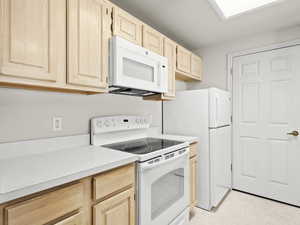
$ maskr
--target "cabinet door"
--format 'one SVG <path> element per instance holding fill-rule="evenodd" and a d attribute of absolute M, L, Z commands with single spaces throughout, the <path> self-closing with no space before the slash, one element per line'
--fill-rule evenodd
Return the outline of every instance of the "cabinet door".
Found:
<path fill-rule="evenodd" d="M 109 26 L 110 22 L 110 9 L 104 1 L 100 0 L 68 0 L 68 83 L 76 85 L 100 88 L 107 88 L 108 60 L 108 52 L 110 32 Z"/>
<path fill-rule="evenodd" d="M 175 97 L 175 79 L 176 61 L 176 46 L 175 42 L 174 42 L 169 39 L 165 38 L 164 41 L 164 55 L 168 60 L 168 93 L 165 93 L 164 96 L 167 97 Z"/>
<path fill-rule="evenodd" d="M 121 37 L 133 43 L 141 46 L 142 44 L 142 22 L 133 16 L 121 9 L 117 7 L 113 7 L 113 34 Z"/>
<path fill-rule="evenodd" d="M 78 213 L 59 222 L 54 224 L 55 225 L 83 225 L 81 215 L 82 214 Z"/>
<path fill-rule="evenodd" d="M 146 25 L 143 25 L 143 47 L 148 49 L 160 55 L 163 55 L 163 52 L 164 38 L 162 34 L 150 27 Z"/>
<path fill-rule="evenodd" d="M 66 76 L 66 57 L 65 59 L 66 52 L 65 48 L 66 42 L 66 0 L 1 0 L 0 29 L 1 37 L 0 50 L 0 73 L 8 77 L 23 78 L 30 80 L 56 82 L 60 76 Z"/>
<path fill-rule="evenodd" d="M 192 54 L 191 63 L 191 71 L 192 75 L 196 77 L 201 80 L 202 76 L 202 59 L 198 56 L 194 54 Z"/>
<path fill-rule="evenodd" d="M 177 46 L 177 68 L 178 70 L 186 73 L 190 73 L 191 71 L 191 59 L 192 53 L 184 48 L 180 46 Z"/>
<path fill-rule="evenodd" d="M 112 197 L 98 204 L 93 207 L 93 217 L 94 225 L 135 225 L 135 209 L 134 192 L 133 188 Z"/>
<path fill-rule="evenodd" d="M 197 159 L 198 158 L 194 157 L 190 159 L 190 206 L 193 207 L 195 206 L 197 202 L 196 195 L 196 188 L 197 184 L 196 180 L 197 166 Z"/>

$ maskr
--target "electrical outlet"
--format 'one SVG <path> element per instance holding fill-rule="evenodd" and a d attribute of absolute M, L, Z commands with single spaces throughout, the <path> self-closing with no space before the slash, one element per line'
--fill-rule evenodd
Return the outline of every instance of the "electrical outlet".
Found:
<path fill-rule="evenodd" d="M 62 118 L 60 117 L 53 117 L 53 131 L 61 131 L 62 129 Z"/>

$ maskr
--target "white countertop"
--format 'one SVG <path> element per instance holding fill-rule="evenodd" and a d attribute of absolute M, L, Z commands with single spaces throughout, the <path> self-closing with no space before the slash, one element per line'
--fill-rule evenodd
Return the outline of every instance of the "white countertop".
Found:
<path fill-rule="evenodd" d="M 0 203 L 2 203 L 21 197 L 44 190 L 66 183 L 99 173 L 114 168 L 137 161 L 137 157 L 131 154 L 99 147 L 90 146 L 86 146 L 42 153 L 26 155 L 18 157 L 4 159 L 0 160 Z"/>

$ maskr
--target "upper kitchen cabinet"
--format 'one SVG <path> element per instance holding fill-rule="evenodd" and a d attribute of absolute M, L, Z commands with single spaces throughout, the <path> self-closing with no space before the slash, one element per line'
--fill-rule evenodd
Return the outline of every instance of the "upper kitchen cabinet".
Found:
<path fill-rule="evenodd" d="M 135 44 L 142 46 L 142 31 L 143 23 L 139 20 L 125 11 L 114 5 L 113 10 L 113 35 L 116 35 L 121 37 Z"/>
<path fill-rule="evenodd" d="M 193 76 L 197 79 L 201 80 L 202 78 L 202 61 L 201 57 L 198 56 L 194 54 L 192 54 L 191 63 L 191 72 L 192 76 Z"/>
<path fill-rule="evenodd" d="M 202 78 L 202 59 L 198 56 L 197 56 L 190 51 L 180 46 L 177 46 L 177 54 L 176 79 L 187 81 L 200 81 Z"/>
<path fill-rule="evenodd" d="M 0 21 L 0 83 L 5 83 L 29 85 L 54 85 L 65 78 L 66 66 L 66 1 L 62 0 L 1 0 L 0 5 L 1 16 Z"/>
<path fill-rule="evenodd" d="M 68 69 L 67 80 L 69 84 L 103 89 L 107 88 L 108 64 L 108 55 L 109 39 L 111 35 L 110 29 L 111 21 L 111 8 L 108 3 L 102 0 L 68 0 L 68 7 L 67 5 L 68 13 Z"/>
<path fill-rule="evenodd" d="M 175 84 L 175 80 L 176 62 L 176 43 L 171 40 L 167 38 L 165 38 L 164 41 L 164 55 L 168 60 L 168 92 L 162 95 L 166 99 L 171 99 L 175 98 L 175 93 L 176 89 Z"/>
<path fill-rule="evenodd" d="M 186 73 L 190 73 L 191 71 L 191 63 L 192 53 L 186 49 L 180 46 L 177 46 L 177 70 Z"/>
<path fill-rule="evenodd" d="M 163 56 L 165 56 L 168 60 L 168 92 L 166 93 L 156 95 L 143 98 L 146 100 L 160 101 L 163 100 L 174 100 L 175 98 L 176 86 L 175 88 L 176 79 L 175 81 L 176 61 L 176 43 L 171 40 L 167 38 L 164 38 L 163 43 Z"/>
<path fill-rule="evenodd" d="M 164 36 L 160 33 L 154 29 L 149 26 L 144 24 L 143 27 L 143 46 L 151 51 L 156 53 L 160 55 L 163 55 L 164 49 Z"/>

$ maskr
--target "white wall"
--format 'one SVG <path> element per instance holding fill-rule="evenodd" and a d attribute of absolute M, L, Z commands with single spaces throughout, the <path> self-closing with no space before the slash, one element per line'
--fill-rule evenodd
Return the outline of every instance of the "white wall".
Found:
<path fill-rule="evenodd" d="M 139 115 L 153 115 L 153 125 L 161 127 L 161 102 L 143 101 L 141 98 L 115 95 L 104 94 L 87 96 L 87 95 L 54 93 L 35 91 L 29 91 L 13 89 L 0 88 L 0 143 L 32 139 L 81 134 L 87 134 L 89 131 L 89 122 L 90 118 L 95 116 L 128 114 Z M 52 132 L 52 116 L 63 117 L 63 130 L 59 132 Z"/>
<path fill-rule="evenodd" d="M 197 54 L 203 57 L 203 62 L 204 70 L 203 81 L 195 83 L 188 84 L 188 89 L 196 89 L 208 87 L 213 86 L 225 89 L 227 88 L 227 54 L 243 50 L 251 49 L 277 43 L 296 39 L 300 39 L 300 26 L 295 27 L 275 32 L 257 35 L 250 37 L 237 40 L 231 41 L 216 45 L 203 48 L 196 51 Z"/>
<path fill-rule="evenodd" d="M 181 91 L 189 89 L 188 88 L 187 82 L 185 82 L 180 80 L 176 80 L 176 91 Z"/>

